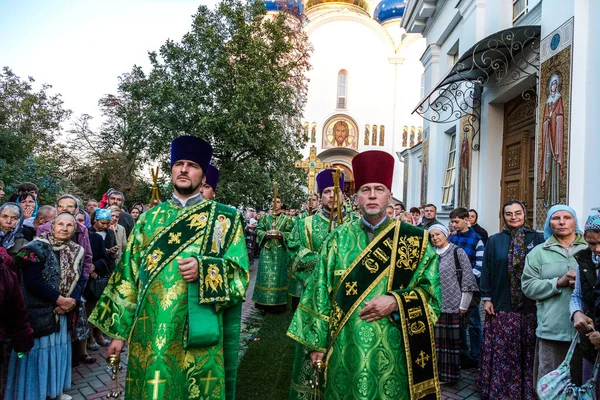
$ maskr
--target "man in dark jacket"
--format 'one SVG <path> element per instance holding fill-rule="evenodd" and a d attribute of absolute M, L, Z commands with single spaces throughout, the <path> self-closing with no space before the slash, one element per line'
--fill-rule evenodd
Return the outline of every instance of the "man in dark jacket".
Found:
<path fill-rule="evenodd" d="M 433 204 L 428 204 L 424 206 L 422 221 L 418 226 L 422 228 L 427 230 L 431 226 L 437 224 L 441 224 L 437 219 L 437 207 Z"/>

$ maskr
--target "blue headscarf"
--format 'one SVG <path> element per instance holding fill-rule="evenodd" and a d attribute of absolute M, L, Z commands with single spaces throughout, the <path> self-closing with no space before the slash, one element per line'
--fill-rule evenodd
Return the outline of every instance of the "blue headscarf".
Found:
<path fill-rule="evenodd" d="M 104 209 L 96 208 L 95 211 L 95 220 L 97 221 L 106 220 L 110 221 L 112 217 L 111 215 L 111 211 L 108 209 Z"/>
<path fill-rule="evenodd" d="M 23 211 L 20 206 L 16 203 L 8 202 L 0 206 L 0 214 L 7 206 L 11 205 L 18 208 L 19 216 L 17 223 L 13 229 L 7 232 L 0 231 L 0 247 L 4 247 L 7 251 L 15 245 L 15 239 L 23 237 L 22 228 L 23 223 L 24 219 L 24 215 Z"/>
<path fill-rule="evenodd" d="M 553 214 L 559 211 L 567 211 L 572 214 L 572 215 L 575 220 L 576 225 L 575 229 L 576 233 L 583 234 L 581 230 L 578 225 L 577 215 L 574 209 L 569 206 L 565 205 L 559 205 L 561 204 L 551 207 L 547 214 L 546 221 L 544 227 L 544 239 L 546 240 L 550 238 L 553 234 L 553 233 L 550 227 L 550 222 Z"/>

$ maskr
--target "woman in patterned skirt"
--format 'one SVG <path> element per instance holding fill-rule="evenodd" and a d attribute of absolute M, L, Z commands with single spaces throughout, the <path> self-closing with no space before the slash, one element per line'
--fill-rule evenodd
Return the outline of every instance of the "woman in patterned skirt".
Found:
<path fill-rule="evenodd" d="M 442 300 L 442 307 L 441 314 L 435 326 L 435 339 L 439 378 L 441 382 L 454 383 L 460 379 L 460 318 L 468 311 L 473 292 L 478 290 L 476 282 L 469 259 L 464 250 L 448 241 L 449 232 L 447 228 L 440 224 L 434 224 L 429 229 L 431 242 L 439 256 L 439 269 Z"/>
<path fill-rule="evenodd" d="M 477 382 L 483 398 L 494 399 L 537 399 L 533 379 L 534 354 L 536 339 L 535 333 L 536 323 L 536 307 L 532 300 L 524 296 L 521 290 L 521 278 L 525 263 L 526 255 L 537 245 L 544 242 L 543 236 L 525 225 L 526 209 L 520 201 L 512 200 L 503 205 L 502 214 L 505 224 L 503 231 L 489 237 L 485 249 L 481 281 L 481 291 L 486 317 L 484 329 L 484 338 Z"/>

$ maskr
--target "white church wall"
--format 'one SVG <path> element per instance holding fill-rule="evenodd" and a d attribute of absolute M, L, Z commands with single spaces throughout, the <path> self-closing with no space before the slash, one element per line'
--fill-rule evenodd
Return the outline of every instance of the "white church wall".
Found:
<path fill-rule="evenodd" d="M 355 117 L 359 129 L 358 142 L 358 150 L 375 149 L 381 146 L 364 146 L 364 124 L 385 125 L 388 137 L 387 127 L 391 128 L 393 100 L 393 66 L 389 64 L 387 47 L 373 30 L 363 24 L 352 21 L 337 20 L 320 26 L 310 34 L 309 38 L 315 48 L 311 59 L 312 69 L 309 75 L 310 80 L 308 94 L 308 99 L 303 120 L 317 123 L 317 147 L 321 147 L 323 125 L 329 117 L 338 113 L 348 114 Z M 336 109 L 338 72 L 343 69 L 348 72 L 348 86 L 347 109 L 343 110 Z M 341 40 L 330 40 L 338 36 Z"/>

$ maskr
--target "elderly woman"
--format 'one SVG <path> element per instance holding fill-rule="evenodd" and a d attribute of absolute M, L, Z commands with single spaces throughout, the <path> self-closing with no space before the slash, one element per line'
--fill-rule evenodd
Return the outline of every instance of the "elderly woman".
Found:
<path fill-rule="evenodd" d="M 410 212 L 404 211 L 405 212 L 401 212 L 396 218 L 402 222 L 404 222 L 413 225 L 415 225 L 412 214 Z"/>
<path fill-rule="evenodd" d="M 544 230 L 545 243 L 536 247 L 527 255 L 522 278 L 522 288 L 524 295 L 537 302 L 537 325 L 536 334 L 537 338 L 534 365 L 534 386 L 540 378 L 557 368 L 564 359 L 576 332 L 570 319 L 569 304 L 575 281 L 578 265 L 575 254 L 588 247 L 577 225 L 577 215 L 571 207 L 564 205 L 555 205 L 548 212 Z M 571 375 L 576 383 L 581 382 L 581 357 L 577 351 L 571 362 Z"/>
<path fill-rule="evenodd" d="M 595 214 L 588 217 L 584 229 L 584 238 L 587 243 L 588 247 L 575 255 L 579 267 L 577 271 L 575 286 L 571 297 L 570 306 L 571 318 L 575 328 L 580 334 L 580 349 L 584 358 L 583 365 L 583 378 L 584 382 L 592 377 L 594 364 L 597 354 L 593 343 L 599 342 L 600 334 L 594 329 L 600 326 L 600 313 L 596 305 L 600 305 L 600 285 L 596 290 L 597 278 L 597 272 L 600 261 L 600 214 Z M 596 395 L 600 397 L 600 387 L 596 384 Z"/>
<path fill-rule="evenodd" d="M 0 207 L 0 246 L 6 249 L 11 256 L 16 255 L 21 248 L 28 243 L 23 234 L 22 227 L 23 227 L 24 215 L 22 208 L 16 203 L 7 202 Z"/>
<path fill-rule="evenodd" d="M 435 326 L 435 336 L 437 359 L 440 381 L 451 383 L 457 382 L 460 377 L 460 318 L 468 311 L 473 293 L 478 290 L 477 284 L 469 259 L 464 250 L 448 241 L 449 232 L 447 228 L 440 224 L 434 224 L 429 229 L 431 242 L 439 256 L 439 269 L 442 299 L 442 312 Z"/>
<path fill-rule="evenodd" d="M 113 232 L 115 234 L 116 246 L 115 250 L 112 251 L 111 254 L 115 261 L 115 265 L 119 263 L 122 254 L 127 242 L 126 230 L 122 225 L 118 224 L 119 219 L 121 215 L 122 211 L 118 206 L 112 206 L 107 209 L 111 212 L 111 222 L 109 227 Z"/>
<path fill-rule="evenodd" d="M 520 286 L 526 257 L 533 248 L 544 241 L 543 236 L 525 225 L 526 217 L 526 208 L 520 201 L 512 200 L 503 204 L 502 213 L 504 227 L 501 232 L 489 237 L 485 248 L 481 280 L 481 292 L 484 303 L 485 316 L 484 336 L 479 373 L 477 382 L 483 397 L 491 399 L 520 399 L 531 400 L 537 398 L 533 381 L 533 362 L 534 358 L 536 318 L 534 301 L 524 296 Z"/>
<path fill-rule="evenodd" d="M 75 229 L 76 223 L 74 216 L 69 213 L 61 213 L 53 220 L 51 231 L 42 235 L 21 249 L 17 255 L 15 262 L 21 276 L 21 285 L 34 335 L 34 346 L 28 354 L 11 353 L 6 398 L 14 400 L 59 398 L 64 389 L 69 388 L 71 384 L 71 340 L 69 332 L 72 320 L 71 315 L 85 285 L 83 266 L 84 249 L 70 240 Z"/>

